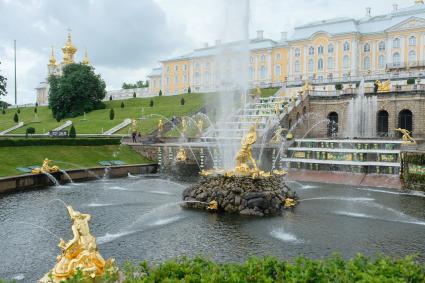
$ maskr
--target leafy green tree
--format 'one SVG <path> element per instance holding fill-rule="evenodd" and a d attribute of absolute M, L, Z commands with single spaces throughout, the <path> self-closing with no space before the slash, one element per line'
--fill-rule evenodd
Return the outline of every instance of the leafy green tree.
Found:
<path fill-rule="evenodd" d="M 180 101 L 180 105 L 182 106 L 185 105 L 185 99 L 182 97 Z"/>
<path fill-rule="evenodd" d="M 0 75 L 0 96 L 5 96 L 7 93 L 7 88 L 6 90 L 7 84 L 7 78 L 3 77 L 5 76 Z"/>
<path fill-rule="evenodd" d="M 152 100 L 150 100 L 150 107 L 153 107 L 154 105 L 154 101 Z"/>
<path fill-rule="evenodd" d="M 114 120 L 115 115 L 114 110 L 115 109 L 111 108 L 109 114 L 109 116 L 110 120 Z"/>
<path fill-rule="evenodd" d="M 159 91 L 159 96 L 162 96 L 163 92 L 162 94 L 162 90 Z"/>
<path fill-rule="evenodd" d="M 133 98 L 136 98 L 136 92 L 133 92 Z"/>
<path fill-rule="evenodd" d="M 17 113 L 15 113 L 13 119 L 14 122 L 17 123 L 19 122 L 19 117 Z"/>
<path fill-rule="evenodd" d="M 191 92 L 191 87 L 189 85 L 188 90 L 189 95 Z"/>
<path fill-rule="evenodd" d="M 121 102 L 121 106 L 119 107 L 124 108 L 125 107 L 124 102 Z"/>
<path fill-rule="evenodd" d="M 112 101 L 113 99 L 112 95 L 110 95 L 109 100 Z"/>
<path fill-rule="evenodd" d="M 69 132 L 69 137 L 71 138 L 75 138 L 76 136 L 76 130 L 74 126 L 75 125 L 72 125 Z"/>
<path fill-rule="evenodd" d="M 100 75 L 94 73 L 94 67 L 81 64 L 69 64 L 63 68 L 63 72 L 62 76 L 55 76 L 53 75 L 49 77 L 50 88 L 49 93 L 49 108 L 52 109 L 53 116 L 57 119 L 62 119 L 70 117 L 75 117 L 88 113 L 93 110 L 105 108 L 102 102 L 106 94 L 106 86 Z"/>

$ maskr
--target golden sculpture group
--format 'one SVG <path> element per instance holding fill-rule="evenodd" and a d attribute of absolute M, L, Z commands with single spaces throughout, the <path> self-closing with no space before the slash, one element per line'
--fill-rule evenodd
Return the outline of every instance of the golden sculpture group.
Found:
<path fill-rule="evenodd" d="M 188 158 L 187 157 L 186 152 L 184 148 L 180 148 L 178 152 L 177 153 L 176 157 L 176 161 L 180 162 L 184 162 L 187 161 Z"/>
<path fill-rule="evenodd" d="M 241 142 L 241 147 L 237 154 L 235 158 L 236 162 L 236 165 L 234 169 L 229 171 L 219 170 L 202 170 L 199 174 L 203 176 L 220 175 L 224 175 L 225 177 L 244 176 L 250 177 L 253 179 L 262 178 L 266 178 L 270 177 L 274 175 L 282 176 L 288 174 L 283 170 L 275 170 L 271 172 L 266 172 L 259 169 L 255 160 L 252 153 L 252 146 L 256 143 L 257 139 L 256 126 L 252 125 L 248 133 L 244 136 Z"/>
<path fill-rule="evenodd" d="M 409 144 L 417 144 L 416 140 L 413 139 L 410 134 L 412 133 L 406 129 L 403 129 L 399 128 L 395 130 L 399 132 L 403 135 L 402 138 L 403 142 L 401 143 L 406 145 Z"/>
<path fill-rule="evenodd" d="M 72 227 L 73 237 L 70 241 L 66 242 L 61 238 L 58 246 L 61 248 L 61 253 L 57 258 L 57 262 L 53 269 L 49 272 L 38 282 L 41 283 L 53 282 L 54 283 L 64 281 L 71 278 L 76 275 L 78 269 L 81 271 L 84 277 L 93 279 L 102 277 L 106 271 L 115 272 L 113 264 L 115 260 L 111 259 L 105 261 L 98 251 L 95 237 L 91 235 L 88 222 L 89 222 L 92 216 L 74 210 L 71 206 L 67 206 L 68 213 L 72 221 Z"/>
<path fill-rule="evenodd" d="M 47 158 L 45 158 L 41 167 L 33 169 L 31 170 L 32 174 L 49 173 L 54 173 L 60 171 L 60 169 L 58 166 L 54 166 L 50 167 L 51 160 L 50 160 Z"/>
<path fill-rule="evenodd" d="M 382 83 L 382 82 L 378 80 L 376 81 L 375 82 L 375 83 L 378 87 L 378 92 L 390 92 L 391 88 L 391 82 L 392 81 L 388 80 Z"/>

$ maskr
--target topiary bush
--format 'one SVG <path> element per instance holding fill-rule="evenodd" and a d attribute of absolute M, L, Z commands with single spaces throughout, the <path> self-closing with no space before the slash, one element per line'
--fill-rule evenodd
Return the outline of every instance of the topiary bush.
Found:
<path fill-rule="evenodd" d="M 408 85 L 412 85 L 416 83 L 416 79 L 414 78 L 409 78 L 408 77 L 407 82 Z"/>
<path fill-rule="evenodd" d="M 75 125 L 71 125 L 71 127 L 69 133 L 69 137 L 72 138 L 76 138 L 76 130 L 74 126 Z"/>
<path fill-rule="evenodd" d="M 113 99 L 112 95 L 110 95 L 109 100 L 112 101 Z"/>
<path fill-rule="evenodd" d="M 136 92 L 133 92 L 133 98 L 136 98 Z"/>
<path fill-rule="evenodd" d="M 343 88 L 343 84 L 341 83 L 336 83 L 335 85 L 335 89 L 338 90 L 342 90 Z"/>
<path fill-rule="evenodd" d="M 37 107 L 34 108 L 34 113 L 38 113 Z"/>
<path fill-rule="evenodd" d="M 191 87 L 189 85 L 188 90 L 189 95 L 191 92 Z"/>
<path fill-rule="evenodd" d="M 20 122 L 19 121 L 19 117 L 17 113 L 15 113 L 13 117 L 13 121 L 16 123 Z"/>
<path fill-rule="evenodd" d="M 6 114 L 5 107 L 4 109 L 3 107 L 2 112 L 3 115 Z"/>
<path fill-rule="evenodd" d="M 162 90 L 160 90 L 158 95 L 161 96 L 163 95 Z"/>
<path fill-rule="evenodd" d="M 20 114 L 20 108 L 17 108 L 17 113 Z"/>
<path fill-rule="evenodd" d="M 124 102 L 121 102 L 121 106 L 119 107 L 124 108 L 125 107 Z"/>
<path fill-rule="evenodd" d="M 154 101 L 152 100 L 150 100 L 150 105 L 149 103 L 150 107 L 152 107 L 154 106 Z"/>
<path fill-rule="evenodd" d="M 28 127 L 26 130 L 26 137 L 28 137 L 28 135 L 35 134 L 36 131 L 34 127 Z"/>
<path fill-rule="evenodd" d="M 185 99 L 182 97 L 180 101 L 180 105 L 183 106 L 185 105 Z"/>
<path fill-rule="evenodd" d="M 109 118 L 110 120 L 114 120 L 115 115 L 114 110 L 112 107 L 109 112 Z"/>

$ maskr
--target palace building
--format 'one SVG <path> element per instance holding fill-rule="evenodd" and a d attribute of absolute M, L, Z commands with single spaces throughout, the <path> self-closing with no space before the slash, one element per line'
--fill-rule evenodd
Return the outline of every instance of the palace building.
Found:
<path fill-rule="evenodd" d="M 286 32 L 282 32 L 279 40 L 264 38 L 263 31 L 257 31 L 257 37 L 248 41 L 249 59 L 248 67 L 249 81 L 252 87 L 280 86 L 285 84 L 289 86 L 300 86 L 306 79 L 315 84 L 335 84 L 335 82 L 350 82 L 361 78 L 378 79 L 399 78 L 415 76 L 420 78 L 425 68 L 425 6 L 423 0 L 416 0 L 411 7 L 401 8 L 394 4 L 390 13 L 383 15 L 373 15 L 371 8 L 366 8 L 365 16 L 361 19 L 341 18 L 319 21 L 296 27 L 292 35 L 288 37 Z M 232 58 L 231 54 L 237 54 L 243 42 L 223 43 L 217 39 L 214 46 L 205 46 L 185 55 L 161 61 L 161 67 L 153 70 L 149 77 L 151 82 L 149 91 L 151 95 L 156 94 L 161 90 L 165 96 L 187 92 L 189 85 L 193 92 L 211 92 L 217 90 L 220 83 L 217 74 L 217 55 L 223 51 L 230 56 L 226 62 L 228 68 L 238 70 L 238 59 Z"/>
<path fill-rule="evenodd" d="M 48 101 L 49 85 L 47 79 L 50 75 L 61 75 L 64 67 L 69 64 L 75 63 L 74 57 L 78 49 L 73 45 L 72 41 L 72 37 L 70 32 L 68 32 L 67 40 L 65 44 L 62 48 L 63 58 L 59 64 L 56 59 L 53 47 L 51 53 L 47 67 L 47 76 L 46 80 L 40 83 L 36 89 L 37 95 L 37 103 L 40 105 L 47 105 Z M 86 65 L 90 64 L 88 56 L 86 51 L 81 63 Z"/>

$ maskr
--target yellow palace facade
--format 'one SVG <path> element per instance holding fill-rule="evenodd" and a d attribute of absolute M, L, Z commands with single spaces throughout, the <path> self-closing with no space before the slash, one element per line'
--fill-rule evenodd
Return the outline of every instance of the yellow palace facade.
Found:
<path fill-rule="evenodd" d="M 217 74 L 223 70 L 217 66 L 217 53 L 224 53 L 229 57 L 224 60 L 230 69 L 237 71 L 242 66 L 248 65 L 247 76 L 251 87 L 262 86 L 300 85 L 305 79 L 317 84 L 335 84 L 335 82 L 347 82 L 361 78 L 379 79 L 411 77 L 412 76 L 421 77 L 425 71 L 425 6 L 423 0 L 415 0 L 412 6 L 401 8 L 394 4 L 388 14 L 374 16 L 370 8 L 366 8 L 365 16 L 361 19 L 341 18 L 319 21 L 296 27 L 289 39 L 286 32 L 282 32 L 279 40 L 264 38 L 262 31 L 257 31 L 257 36 L 248 42 L 249 62 L 243 65 L 238 58 L 243 42 L 222 43 L 217 40 L 213 46 L 208 45 L 182 56 L 161 61 L 161 67 L 153 70 L 150 76 L 150 94 L 156 94 L 161 90 L 166 95 L 185 93 L 190 86 L 193 92 L 215 92 L 222 81 Z"/>

